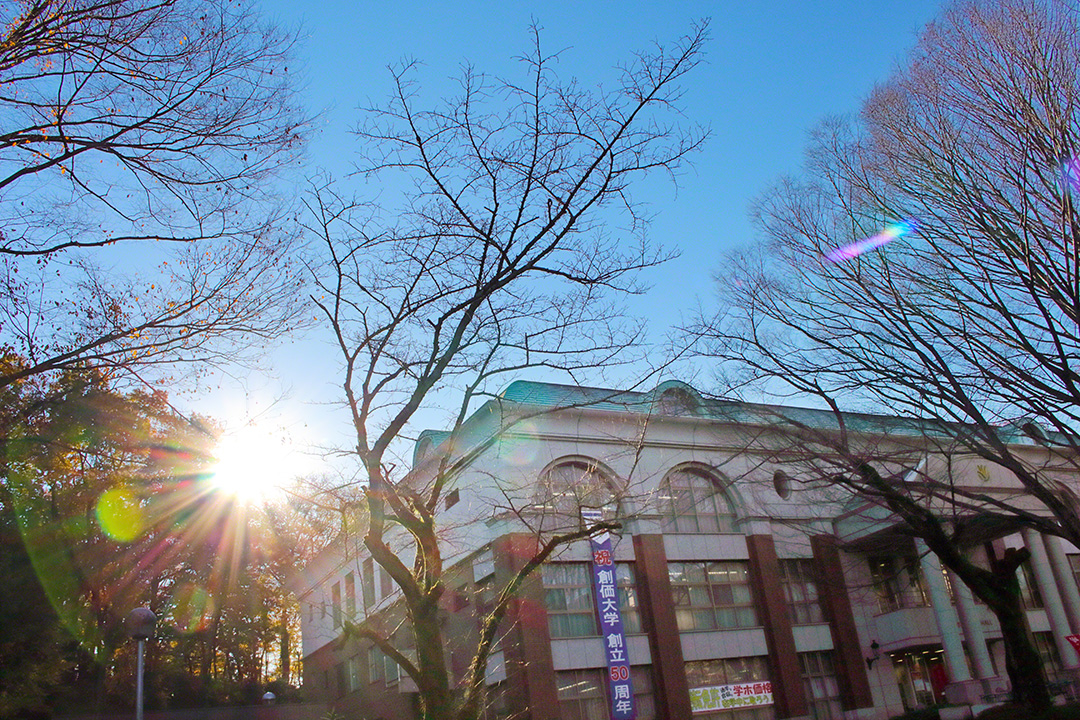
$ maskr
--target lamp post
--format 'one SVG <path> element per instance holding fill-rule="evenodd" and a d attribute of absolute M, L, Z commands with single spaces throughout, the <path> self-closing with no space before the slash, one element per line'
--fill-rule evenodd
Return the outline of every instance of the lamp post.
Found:
<path fill-rule="evenodd" d="M 136 696 L 136 720 L 143 720 L 143 701 L 144 689 L 143 685 L 144 671 L 144 655 L 145 641 L 153 635 L 157 617 L 149 608 L 136 608 L 128 615 L 128 627 L 130 635 L 137 640 Z"/>

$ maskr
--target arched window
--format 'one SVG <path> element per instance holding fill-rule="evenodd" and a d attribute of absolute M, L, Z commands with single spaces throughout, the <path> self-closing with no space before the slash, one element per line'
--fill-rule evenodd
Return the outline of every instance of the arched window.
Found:
<path fill-rule="evenodd" d="M 660 496 L 664 532 L 677 533 L 728 533 L 735 532 L 734 524 L 735 516 L 728 498 L 712 476 L 700 470 L 686 468 L 673 471 L 665 479 L 661 487 Z"/>
<path fill-rule="evenodd" d="M 659 400 L 659 413 L 665 415 L 676 415 L 693 414 L 697 404 L 695 399 L 692 394 L 685 389 L 680 387 L 672 387 L 663 391 Z"/>
<path fill-rule="evenodd" d="M 544 527 L 576 527 L 581 525 L 581 509 L 604 510 L 606 516 L 611 517 L 616 513 L 617 502 L 612 481 L 595 465 L 584 461 L 574 460 L 558 464 L 547 472 L 541 479 L 536 506 L 550 521 L 545 520 Z"/>

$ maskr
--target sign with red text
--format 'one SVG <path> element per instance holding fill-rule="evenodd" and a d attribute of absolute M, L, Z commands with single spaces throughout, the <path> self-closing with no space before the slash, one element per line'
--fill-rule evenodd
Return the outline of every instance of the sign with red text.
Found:
<path fill-rule="evenodd" d="M 771 682 L 767 681 L 746 683 L 696 688 L 690 688 L 690 697 L 692 712 L 697 713 L 770 705 L 774 703 Z"/>

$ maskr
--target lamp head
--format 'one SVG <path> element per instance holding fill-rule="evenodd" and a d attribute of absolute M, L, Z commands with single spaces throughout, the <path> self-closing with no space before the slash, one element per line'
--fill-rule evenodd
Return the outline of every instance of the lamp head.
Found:
<path fill-rule="evenodd" d="M 149 608 L 141 607 L 132 610 L 128 617 L 127 622 L 128 632 L 135 640 L 145 640 L 153 636 L 157 617 Z"/>

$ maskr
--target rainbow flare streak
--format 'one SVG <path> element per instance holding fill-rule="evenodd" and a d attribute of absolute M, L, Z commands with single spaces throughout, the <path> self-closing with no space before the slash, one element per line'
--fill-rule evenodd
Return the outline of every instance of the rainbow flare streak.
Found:
<path fill-rule="evenodd" d="M 1080 194 L 1080 156 L 1079 156 L 1063 164 L 1062 169 L 1065 183 L 1066 191 L 1072 194 Z"/>
<path fill-rule="evenodd" d="M 911 233 L 917 229 L 915 223 L 911 221 L 905 221 L 888 225 L 882 232 L 875 235 L 832 250 L 825 254 L 824 258 L 831 262 L 839 262 L 851 259 L 871 250 L 884 245 L 898 238 Z"/>

